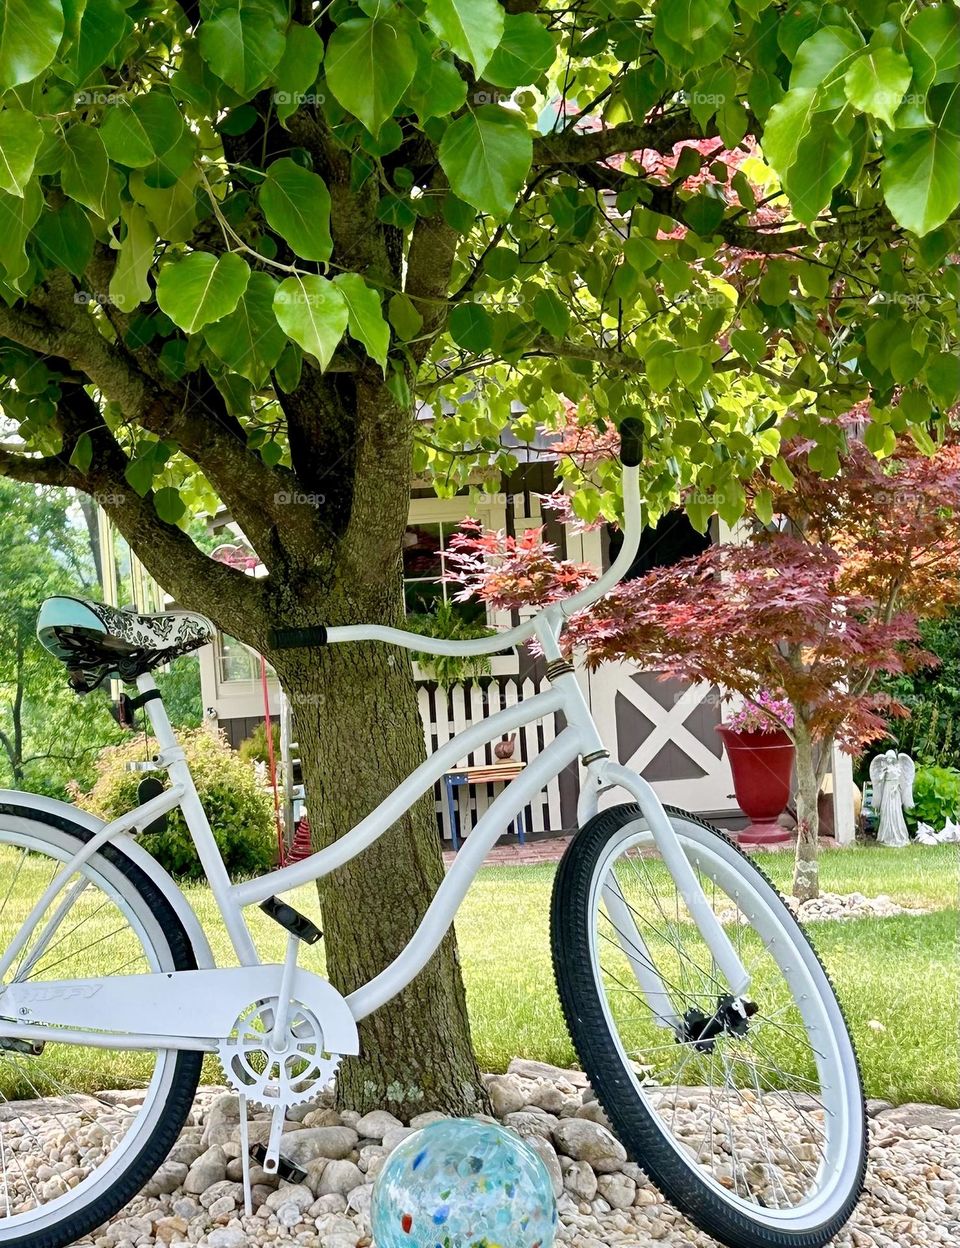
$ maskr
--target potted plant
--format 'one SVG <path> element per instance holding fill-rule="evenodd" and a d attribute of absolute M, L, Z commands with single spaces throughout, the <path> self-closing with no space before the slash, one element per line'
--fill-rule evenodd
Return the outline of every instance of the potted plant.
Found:
<path fill-rule="evenodd" d="M 791 840 L 791 834 L 778 823 L 788 803 L 796 748 L 786 729 L 793 726 L 793 713 L 790 702 L 763 691 L 718 726 L 729 759 L 737 802 L 750 820 L 750 825 L 738 834 L 740 844 L 756 845 L 781 843 Z"/>

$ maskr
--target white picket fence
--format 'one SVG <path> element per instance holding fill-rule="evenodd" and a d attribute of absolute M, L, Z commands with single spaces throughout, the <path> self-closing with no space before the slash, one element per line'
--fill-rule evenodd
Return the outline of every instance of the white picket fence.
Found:
<path fill-rule="evenodd" d="M 470 724 L 533 696 L 540 690 L 532 679 L 501 678 L 480 684 L 454 685 L 447 694 L 435 685 L 421 685 L 417 694 L 429 754 Z M 550 831 L 560 833 L 562 826 L 559 780 L 555 778 L 524 810 L 524 826 L 527 833 Z M 503 787 L 503 785 L 456 785 L 454 793 L 458 806 L 460 831 L 467 835 Z M 518 730 L 514 758 L 529 762 L 546 748 L 556 735 L 555 719 L 551 716 L 544 720 L 528 724 Z M 438 825 L 444 842 L 452 840 L 445 785 L 440 781 L 434 791 Z M 496 761 L 492 741 L 457 762 L 464 766 L 486 765 Z"/>

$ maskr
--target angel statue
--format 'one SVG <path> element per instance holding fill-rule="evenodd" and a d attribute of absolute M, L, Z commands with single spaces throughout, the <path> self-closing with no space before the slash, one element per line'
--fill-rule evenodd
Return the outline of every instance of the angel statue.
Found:
<path fill-rule="evenodd" d="M 910 841 L 903 811 L 914 806 L 913 790 L 915 765 L 911 757 L 905 753 L 898 753 L 892 749 L 873 759 L 870 766 L 870 776 L 872 784 L 872 803 L 874 811 L 879 813 L 878 844 L 897 848 L 906 846 Z"/>

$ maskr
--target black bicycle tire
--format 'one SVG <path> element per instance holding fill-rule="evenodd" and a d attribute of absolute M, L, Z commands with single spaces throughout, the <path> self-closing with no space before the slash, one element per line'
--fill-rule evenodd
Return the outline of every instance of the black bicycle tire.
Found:
<path fill-rule="evenodd" d="M 551 944 L 556 985 L 571 1038 L 585 1073 L 618 1138 L 630 1155 L 662 1193 L 698 1227 L 732 1248 L 824 1248 L 849 1220 L 863 1190 L 868 1144 L 866 1112 L 859 1064 L 851 1036 L 851 1044 L 862 1106 L 861 1141 L 857 1178 L 838 1212 L 818 1227 L 800 1232 L 777 1230 L 754 1221 L 726 1203 L 665 1141 L 651 1111 L 629 1080 L 608 1029 L 593 968 L 587 931 L 592 879 L 605 845 L 622 827 L 643 817 L 635 803 L 609 808 L 593 817 L 575 834 L 559 866 L 554 882 L 551 910 Z M 718 829 L 691 813 L 667 806 L 667 813 L 691 822 L 723 840 L 743 858 L 745 872 L 756 872 L 784 907 L 784 915 L 810 949 L 822 971 L 849 1034 L 849 1027 L 830 977 L 810 939 L 762 868 Z"/>
<path fill-rule="evenodd" d="M 0 1248 L 66 1248 L 104 1224 L 124 1208 L 147 1184 L 168 1156 L 182 1129 L 193 1106 L 202 1071 L 203 1054 L 195 1051 L 180 1051 L 177 1056 L 169 1094 L 162 1114 L 153 1131 L 106 1191 L 74 1214 L 68 1214 L 57 1226 L 6 1237 L 0 1219 Z M 197 969 L 196 955 L 188 934 L 172 905 L 149 876 L 115 845 L 107 843 L 93 858 L 100 856 L 128 879 L 160 924 L 176 971 Z M 0 815 L 10 815 L 54 828 L 75 838 L 82 846 L 95 835 L 88 828 L 60 816 L 9 803 L 0 804 Z"/>

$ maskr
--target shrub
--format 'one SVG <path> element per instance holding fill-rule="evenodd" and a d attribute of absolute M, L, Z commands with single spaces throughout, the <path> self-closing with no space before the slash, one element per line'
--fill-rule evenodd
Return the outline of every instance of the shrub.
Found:
<path fill-rule="evenodd" d="M 919 767 L 917 771 L 914 784 L 914 809 L 906 813 L 912 823 L 924 822 L 938 830 L 942 829 L 947 819 L 960 817 L 960 770 L 944 767 Z"/>
<path fill-rule="evenodd" d="M 238 746 L 238 753 L 243 762 L 269 764 L 269 757 L 268 741 L 265 723 L 260 723 L 249 736 Z M 280 725 L 274 721 L 271 725 L 275 758 L 279 761 L 280 753 Z"/>
<path fill-rule="evenodd" d="M 275 862 L 276 848 L 272 806 L 268 795 L 258 786 L 252 767 L 231 749 L 223 736 L 203 727 L 178 734 L 217 842 L 231 877 L 251 876 L 271 867 Z M 89 793 L 73 795 L 82 807 L 109 821 L 138 805 L 137 791 L 144 774 L 124 770 L 127 763 L 144 760 L 158 748 L 153 740 L 146 747 L 142 736 L 102 750 L 96 764 L 96 780 Z M 141 842 L 172 875 L 190 879 L 203 879 L 203 872 L 180 810 L 169 813 L 165 830 L 144 835 Z"/>

